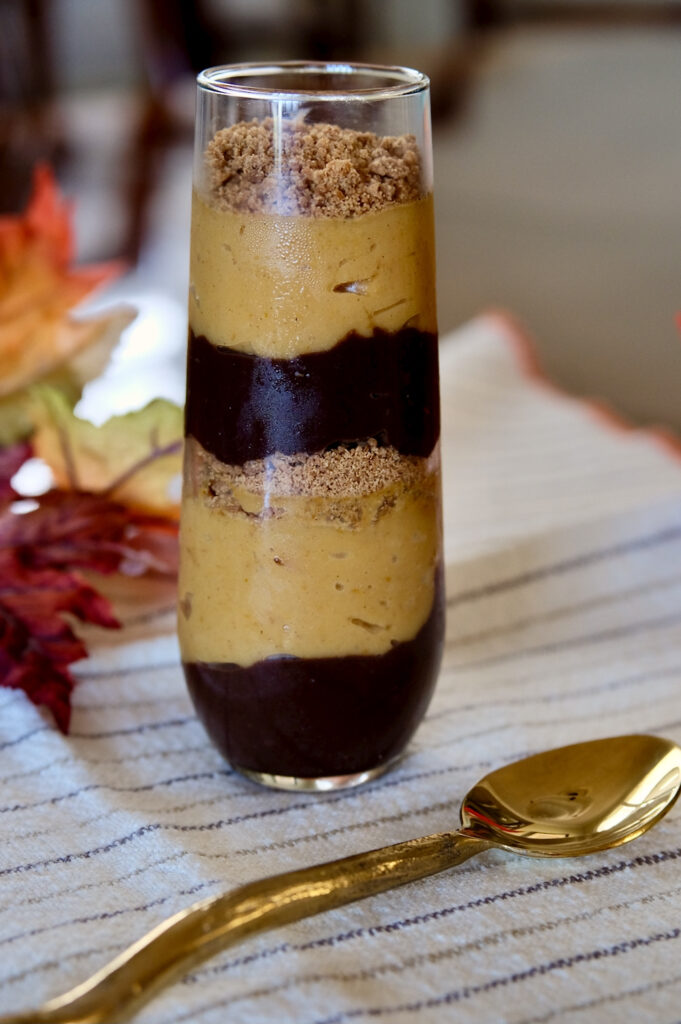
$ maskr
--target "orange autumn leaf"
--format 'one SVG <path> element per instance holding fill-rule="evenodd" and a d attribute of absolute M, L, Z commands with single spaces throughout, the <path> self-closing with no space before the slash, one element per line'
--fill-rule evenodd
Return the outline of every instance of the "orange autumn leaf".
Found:
<path fill-rule="evenodd" d="M 61 198 L 52 172 L 46 165 L 36 167 L 32 197 L 23 215 L 0 217 L 0 398 L 15 394 L 31 383 L 59 370 L 69 360 L 82 357 L 84 350 L 106 336 L 106 352 L 98 359 L 88 359 L 88 363 L 97 373 L 123 327 L 133 318 L 128 310 L 81 320 L 73 319 L 68 312 L 95 288 L 121 271 L 120 265 L 112 263 L 76 269 L 71 267 L 74 248 L 70 205 Z"/>

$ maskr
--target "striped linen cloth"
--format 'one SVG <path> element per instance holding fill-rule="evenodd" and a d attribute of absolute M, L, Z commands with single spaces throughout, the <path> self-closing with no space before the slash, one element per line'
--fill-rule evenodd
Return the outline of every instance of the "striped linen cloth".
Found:
<path fill-rule="evenodd" d="M 554 391 L 530 372 L 527 346 L 508 319 L 488 315 L 461 330 L 443 346 L 443 381 L 448 607 L 448 631 L 443 672 L 428 714 L 404 760 L 388 775 L 361 789 L 319 796 L 267 792 L 234 775 L 208 743 L 184 691 L 168 595 L 127 610 L 128 623 L 120 636 L 89 634 L 92 656 L 79 667 L 71 736 L 64 738 L 20 694 L 0 690 L 0 1005 L 5 1012 L 31 1006 L 80 981 L 157 922 L 192 902 L 246 881 L 454 826 L 463 794 L 481 775 L 514 759 L 558 744 L 643 730 L 681 741 L 681 464 L 670 443 L 650 433 L 625 430 L 602 412 Z M 580 859 L 541 861 L 492 850 L 444 874 L 264 935 L 216 956 L 157 997 L 138 1017 L 149 1024 L 240 1022 L 335 1024 L 364 1020 L 438 1022 L 654 1021 L 663 1024 L 681 1021 L 681 807 L 630 846 Z"/>

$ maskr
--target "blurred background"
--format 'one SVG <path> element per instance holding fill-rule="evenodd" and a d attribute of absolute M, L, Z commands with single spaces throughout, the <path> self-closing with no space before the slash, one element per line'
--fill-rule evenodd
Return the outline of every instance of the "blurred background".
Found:
<path fill-rule="evenodd" d="M 681 305 L 681 0 L 176 0 L 0 0 L 0 213 L 19 212 L 28 198 L 33 163 L 45 158 L 54 165 L 63 190 L 75 200 L 79 260 L 124 259 L 130 270 L 104 298 L 130 300 L 141 309 L 127 344 L 165 353 L 174 373 L 155 377 L 156 390 L 179 399 L 185 331 L 194 75 L 202 67 L 231 61 L 302 58 L 380 61 L 418 66 L 432 76 L 440 321 L 443 334 L 487 308 L 509 309 L 534 337 L 543 368 L 568 391 L 603 398 L 637 423 L 666 423 L 681 431 L 681 337 L 675 319 Z"/>

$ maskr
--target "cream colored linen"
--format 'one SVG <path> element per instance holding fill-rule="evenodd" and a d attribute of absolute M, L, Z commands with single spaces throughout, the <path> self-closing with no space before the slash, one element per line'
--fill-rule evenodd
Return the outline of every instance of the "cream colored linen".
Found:
<path fill-rule="evenodd" d="M 629 731 L 650 731 L 681 741 L 681 462 L 652 435 L 617 430 L 588 408 L 529 380 L 519 365 L 518 340 L 507 320 L 486 316 L 444 342 L 443 381 L 448 577 L 448 634 L 445 661 L 435 698 L 407 757 L 387 776 L 362 789 L 320 797 L 264 791 L 233 774 L 207 742 L 184 691 L 171 613 L 134 608 L 120 636 L 89 633 L 93 656 L 79 665 L 71 737 L 65 738 L 18 694 L 0 689 L 0 1003 L 4 1011 L 27 1007 L 76 983 L 161 919 L 195 900 L 257 877 L 451 827 L 466 789 L 485 772 L 522 755 L 559 744 Z M 263 936 L 216 957 L 157 998 L 138 1018 L 148 1024 L 242 1022 L 313 1024 L 379 1020 L 393 1022 L 628 1022 L 677 1020 L 681 987 L 681 810 L 675 810 L 650 833 L 625 848 L 579 860 L 537 861 L 491 851 L 449 873 Z"/>

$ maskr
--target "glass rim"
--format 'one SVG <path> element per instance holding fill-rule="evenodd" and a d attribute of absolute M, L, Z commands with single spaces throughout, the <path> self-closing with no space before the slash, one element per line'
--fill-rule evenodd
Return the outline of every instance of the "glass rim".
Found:
<path fill-rule="evenodd" d="M 196 78 L 199 89 L 225 96 L 266 100 L 290 100 L 297 97 L 319 101 L 379 100 L 414 95 L 428 90 L 430 85 L 428 76 L 413 68 L 397 65 L 385 65 L 356 62 L 310 61 L 283 61 L 279 62 L 248 62 L 214 66 L 201 71 Z M 283 88 L 248 85 L 248 77 L 262 77 L 298 73 L 303 84 L 305 75 L 347 76 L 349 83 L 354 75 L 361 74 L 383 80 L 380 84 L 360 89 L 327 89 Z"/>

